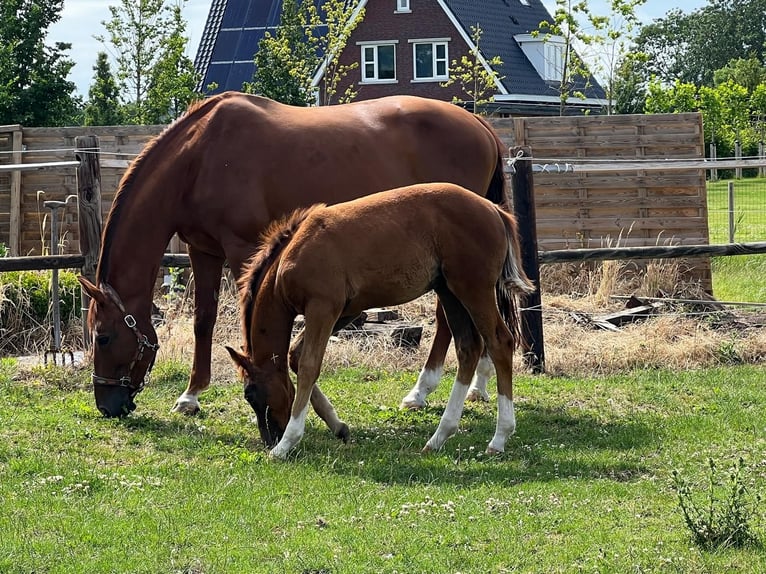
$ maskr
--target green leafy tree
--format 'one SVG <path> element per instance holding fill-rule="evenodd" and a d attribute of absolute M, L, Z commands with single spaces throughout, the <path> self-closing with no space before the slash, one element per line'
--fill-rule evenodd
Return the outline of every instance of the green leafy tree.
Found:
<path fill-rule="evenodd" d="M 319 59 L 307 34 L 307 27 L 311 17 L 307 3 L 296 0 L 283 0 L 280 24 L 274 36 L 267 31 L 261 40 L 255 58 L 255 71 L 252 82 L 244 82 L 243 91 L 262 95 L 283 103 L 300 106 L 309 106 L 316 102 L 316 97 L 312 84 L 313 75 L 319 65 Z"/>
<path fill-rule="evenodd" d="M 351 34 L 364 16 L 364 10 L 358 6 L 358 0 L 325 0 L 319 8 L 313 0 L 286 0 L 283 4 L 282 17 L 286 27 L 280 27 L 275 36 L 266 35 L 259 45 L 259 52 L 255 55 L 256 71 L 252 82 L 245 83 L 243 90 L 264 95 L 283 102 L 309 106 L 313 102 L 328 105 L 352 100 L 357 94 L 354 85 L 349 85 L 342 95 L 338 93 L 339 87 L 350 71 L 358 66 L 358 62 L 351 64 L 341 64 L 341 56 Z M 316 78 L 321 76 L 321 80 L 317 82 Z"/>
<path fill-rule="evenodd" d="M 714 71 L 714 85 L 720 85 L 730 81 L 745 87 L 750 94 L 755 90 L 755 88 L 766 81 L 766 69 L 762 63 L 755 57 L 748 58 L 736 58 L 729 61 L 725 67 Z"/>
<path fill-rule="evenodd" d="M 186 23 L 182 16 L 181 5 L 176 5 L 171 8 L 172 16 L 169 36 L 161 44 L 161 54 L 151 70 L 146 102 L 146 120 L 151 123 L 168 123 L 180 116 L 192 102 L 203 97 L 196 90 L 199 78 L 192 61 L 186 54 L 189 39 L 186 35 Z"/>
<path fill-rule="evenodd" d="M 57 43 L 52 47 L 45 44 L 45 37 L 50 26 L 59 20 L 64 0 L 46 0 L 35 2 L 27 0 L 1 0 L 0 5 L 0 124 L 22 124 L 28 126 L 61 126 L 80 122 L 81 100 L 74 96 L 75 84 L 66 79 L 75 63 L 66 55 L 72 44 Z"/>
<path fill-rule="evenodd" d="M 610 115 L 616 111 L 618 98 L 622 97 L 624 102 L 627 94 L 619 94 L 617 89 L 627 89 L 629 85 L 622 82 L 626 79 L 620 73 L 624 62 L 628 65 L 633 65 L 642 61 L 641 54 L 632 50 L 636 30 L 640 27 L 640 22 L 636 13 L 636 9 L 644 4 L 647 0 L 609 0 L 610 14 L 596 28 L 593 42 L 598 57 L 591 59 L 591 71 L 601 77 L 607 98 L 607 111 Z"/>
<path fill-rule="evenodd" d="M 734 59 L 756 58 L 759 62 L 765 62 L 764 54 L 766 50 L 766 0 L 710 0 L 706 6 L 687 14 L 678 9 L 670 10 L 664 18 L 658 19 L 642 28 L 637 37 L 635 49 L 649 56 L 644 73 L 645 80 L 653 76 L 664 82 L 671 82 L 677 79 L 697 85 L 713 85 L 715 71 L 724 68 Z"/>
<path fill-rule="evenodd" d="M 85 125 L 101 126 L 106 125 L 119 125 L 124 121 L 119 96 L 119 87 L 111 69 L 107 54 L 99 51 L 97 58 L 97 62 L 93 69 L 95 73 L 93 82 L 89 89 L 88 102 L 85 108 Z"/>
<path fill-rule="evenodd" d="M 480 42 L 483 31 L 478 24 L 470 27 L 473 46 L 467 55 L 463 54 L 459 60 L 452 60 L 449 71 L 449 80 L 441 84 L 444 88 L 453 84 L 458 84 L 465 98 L 454 97 L 452 102 L 464 104 L 471 103 L 473 113 L 477 113 L 482 106 L 494 100 L 494 93 L 497 83 L 502 79 L 494 70 L 503 64 L 502 60 L 498 55 L 485 60 L 480 50 Z"/>
<path fill-rule="evenodd" d="M 587 49 L 599 41 L 598 31 L 603 30 L 607 24 L 607 18 L 593 13 L 589 8 L 586 0 L 556 0 L 556 8 L 552 21 L 542 21 L 539 25 L 539 29 L 532 32 L 533 36 L 543 35 L 544 42 L 552 41 L 554 37 L 563 39 L 563 60 L 560 67 L 561 76 L 557 83 L 557 88 L 560 105 L 559 109 L 560 115 L 564 115 L 567 103 L 570 97 L 585 98 L 585 91 L 591 83 L 591 73 L 581 58 L 574 49 L 575 44 Z M 588 28 L 581 22 L 588 22 Z"/>
<path fill-rule="evenodd" d="M 616 71 L 611 89 L 612 94 L 610 99 L 613 100 L 613 112 L 619 114 L 637 114 L 644 113 L 647 95 L 647 86 L 640 71 L 645 65 L 647 55 L 637 51 L 637 53 L 628 53 L 621 61 Z"/>
<path fill-rule="evenodd" d="M 146 124 L 149 116 L 146 103 L 152 72 L 162 53 L 172 28 L 171 17 L 171 10 L 164 0 L 121 0 L 117 6 L 109 6 L 111 18 L 102 22 L 107 32 L 107 36 L 101 35 L 95 37 L 105 45 L 111 47 L 111 53 L 117 63 L 117 76 L 126 106 L 128 123 Z"/>

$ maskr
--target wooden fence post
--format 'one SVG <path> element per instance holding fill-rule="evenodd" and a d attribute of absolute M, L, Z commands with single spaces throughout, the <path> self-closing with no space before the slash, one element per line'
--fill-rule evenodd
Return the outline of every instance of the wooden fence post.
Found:
<path fill-rule="evenodd" d="M 533 175 L 530 147 L 522 146 L 510 149 L 511 159 L 519 157 L 512 167 L 511 180 L 513 200 L 513 211 L 519 225 L 519 235 L 523 270 L 535 286 L 535 291 L 521 297 L 521 332 L 524 363 L 533 373 L 538 374 L 545 372 L 543 329 L 536 222 Z"/>
<path fill-rule="evenodd" d="M 21 239 L 21 197 L 22 175 L 20 171 L 13 171 L 11 174 L 10 208 L 9 249 L 11 257 L 17 257 L 21 255 L 20 251 Z M 23 159 L 22 155 L 23 147 L 23 133 L 20 124 L 12 133 L 12 158 L 11 163 L 18 165 L 22 163 Z"/>
<path fill-rule="evenodd" d="M 76 136 L 75 141 L 75 156 L 80 163 L 77 170 L 79 237 L 80 251 L 85 260 L 81 270 L 82 275 L 94 283 L 101 245 L 102 220 L 101 201 L 101 177 L 99 156 L 100 144 L 97 136 Z M 91 343 L 87 325 L 87 315 L 90 299 L 85 292 L 82 292 L 82 311 L 84 344 L 87 349 Z"/>

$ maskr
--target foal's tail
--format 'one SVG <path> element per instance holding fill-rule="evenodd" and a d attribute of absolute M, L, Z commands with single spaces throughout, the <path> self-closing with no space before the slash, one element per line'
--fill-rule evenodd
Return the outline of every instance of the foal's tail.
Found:
<path fill-rule="evenodd" d="M 517 223 L 515 217 L 498 206 L 496 209 L 504 225 L 507 244 L 506 254 L 501 274 L 496 284 L 496 297 L 499 311 L 512 333 L 517 342 L 520 338 L 518 309 L 516 297 L 519 295 L 532 292 L 535 288 L 532 282 L 526 275 L 521 264 L 521 255 L 517 229 Z"/>

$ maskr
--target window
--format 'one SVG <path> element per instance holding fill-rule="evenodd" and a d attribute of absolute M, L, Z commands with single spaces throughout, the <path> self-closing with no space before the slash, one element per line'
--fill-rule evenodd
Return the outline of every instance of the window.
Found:
<path fill-rule="evenodd" d="M 561 81 L 566 47 L 565 38 L 558 36 L 551 36 L 545 37 L 528 34 L 519 34 L 514 37 L 525 55 L 542 79 L 546 81 Z"/>
<path fill-rule="evenodd" d="M 411 12 L 410 4 L 410 0 L 396 0 L 396 8 L 395 13 L 407 13 Z"/>
<path fill-rule="evenodd" d="M 373 83 L 396 83 L 395 51 L 395 42 L 387 43 L 361 43 L 362 57 L 362 82 Z"/>
<path fill-rule="evenodd" d="M 545 44 L 545 67 L 546 71 L 545 75 L 546 79 L 556 81 L 561 81 L 563 73 L 564 51 L 564 45 L 559 43 L 547 42 Z"/>
<path fill-rule="evenodd" d="M 422 40 L 412 41 L 413 45 L 414 77 L 415 80 L 434 81 L 443 81 L 448 79 L 448 40 L 442 39 L 437 40 Z"/>

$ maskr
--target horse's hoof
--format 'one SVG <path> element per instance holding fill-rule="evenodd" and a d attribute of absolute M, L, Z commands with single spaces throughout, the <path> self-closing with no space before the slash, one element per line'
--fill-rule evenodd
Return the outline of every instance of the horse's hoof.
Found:
<path fill-rule="evenodd" d="M 486 450 L 486 454 L 491 456 L 503 454 L 504 450 L 499 450 L 488 446 Z"/>
<path fill-rule="evenodd" d="M 175 405 L 171 410 L 171 412 L 183 414 L 189 416 L 194 416 L 200 412 L 200 407 L 198 403 L 177 401 Z"/>
<path fill-rule="evenodd" d="M 417 410 L 425 407 L 426 405 L 425 400 L 418 397 L 417 398 L 409 397 L 405 397 L 402 401 L 400 405 L 400 409 L 405 410 Z"/>
<path fill-rule="evenodd" d="M 348 426 L 343 422 L 340 428 L 335 434 L 335 436 L 343 441 L 343 443 L 348 443 L 350 436 L 350 431 Z"/>
<path fill-rule="evenodd" d="M 421 454 L 428 454 L 435 451 L 434 450 L 431 446 L 427 445 L 425 445 L 421 451 Z"/>
<path fill-rule="evenodd" d="M 470 389 L 465 400 L 473 402 L 489 402 L 490 399 L 488 394 L 486 391 L 482 391 L 478 389 Z"/>

